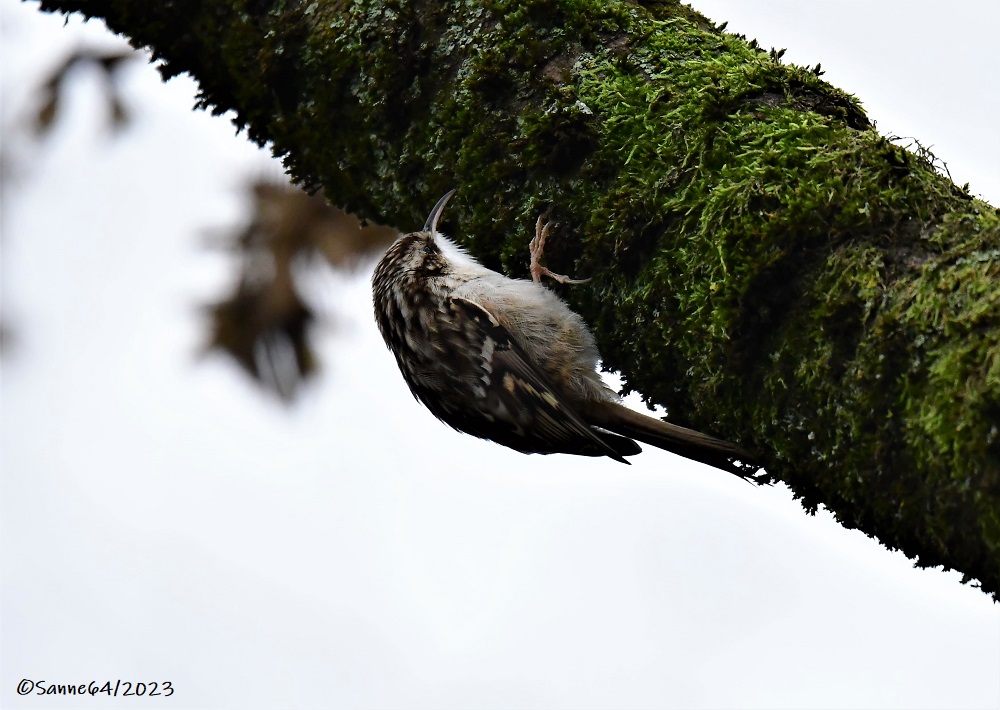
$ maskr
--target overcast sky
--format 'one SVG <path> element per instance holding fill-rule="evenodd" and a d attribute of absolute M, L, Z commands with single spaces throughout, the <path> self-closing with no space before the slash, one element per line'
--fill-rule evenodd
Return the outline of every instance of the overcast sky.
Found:
<path fill-rule="evenodd" d="M 244 183 L 281 169 L 222 119 L 191 111 L 195 86 L 185 78 L 165 84 L 141 61 L 126 70 L 122 86 L 135 120 L 121 136 L 110 134 L 97 73 L 80 69 L 52 137 L 38 142 L 24 128 L 34 85 L 75 45 L 120 46 L 96 23 L 64 22 L 13 0 L 0 0 L 3 132 L 2 289 L 4 322 L 16 336 L 2 357 L 0 521 L 0 701 L 3 707 L 110 707 L 124 700 L 17 697 L 21 678 L 57 683 L 171 682 L 173 697 L 128 701 L 129 707 L 550 708 L 994 708 L 1000 706 L 1000 613 L 985 594 L 938 570 L 923 570 L 825 515 L 807 516 L 783 486 L 759 490 L 717 471 L 648 448 L 630 467 L 577 457 L 529 457 L 455 433 L 419 407 L 410 396 L 371 319 L 367 276 L 322 275 L 312 286 L 326 321 L 317 343 L 325 368 L 301 401 L 286 410 L 254 387 L 223 357 L 196 358 L 205 333 L 197 308 L 226 289 L 233 265 L 204 246 L 206 235 L 245 216 Z M 999 5 L 994 2 L 699 0 L 694 7 L 767 46 L 788 47 L 785 61 L 823 66 L 830 82 L 858 95 L 883 133 L 920 138 L 977 194 L 1000 205 Z"/>

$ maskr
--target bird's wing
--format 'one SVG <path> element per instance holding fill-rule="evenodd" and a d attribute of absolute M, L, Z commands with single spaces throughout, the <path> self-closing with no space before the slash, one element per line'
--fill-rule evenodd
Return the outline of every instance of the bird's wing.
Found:
<path fill-rule="evenodd" d="M 526 453 L 572 453 L 597 456 L 605 455 L 625 463 L 623 456 L 638 453 L 639 447 L 629 439 L 596 431 L 590 427 L 550 382 L 547 377 L 522 350 L 510 334 L 484 306 L 466 298 L 452 297 L 448 305 L 477 327 L 468 330 L 464 337 L 478 342 L 467 342 L 470 350 L 479 353 L 486 410 L 493 420 L 467 421 L 460 428 L 474 435 L 490 439 Z"/>

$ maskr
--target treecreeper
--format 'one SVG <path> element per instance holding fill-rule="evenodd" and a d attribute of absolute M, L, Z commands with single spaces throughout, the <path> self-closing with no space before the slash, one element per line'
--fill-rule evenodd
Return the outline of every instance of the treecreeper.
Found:
<path fill-rule="evenodd" d="M 605 456 L 626 464 L 626 457 L 642 452 L 637 440 L 748 479 L 759 469 L 752 455 L 736 444 L 635 412 L 621 404 L 618 395 L 603 382 L 597 370 L 600 358 L 594 337 L 580 315 L 540 282 L 544 274 L 564 283 L 581 283 L 551 272 L 539 263 L 550 226 L 539 217 L 531 247 L 532 280 L 512 279 L 485 267 L 437 230 L 438 221 L 454 190 L 437 201 L 422 230 L 400 235 L 376 266 L 372 280 L 375 315 L 380 331 L 412 394 L 443 422 L 458 430 L 527 453 Z"/>

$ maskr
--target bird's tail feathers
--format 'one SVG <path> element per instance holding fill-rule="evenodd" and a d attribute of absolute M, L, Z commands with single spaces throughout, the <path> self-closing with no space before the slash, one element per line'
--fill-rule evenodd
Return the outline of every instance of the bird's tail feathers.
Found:
<path fill-rule="evenodd" d="M 588 409 L 586 417 L 589 423 L 607 430 L 712 466 L 749 480 L 754 480 L 753 473 L 760 468 L 748 452 L 737 445 L 691 429 L 668 423 L 634 411 L 614 402 L 603 402 Z"/>

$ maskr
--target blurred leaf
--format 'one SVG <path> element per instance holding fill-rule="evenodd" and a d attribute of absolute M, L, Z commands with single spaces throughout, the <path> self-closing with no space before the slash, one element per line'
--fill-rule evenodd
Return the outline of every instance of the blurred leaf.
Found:
<path fill-rule="evenodd" d="M 302 266 L 316 269 L 317 255 L 338 270 L 352 269 L 383 251 L 396 237 L 397 230 L 377 225 L 362 225 L 357 218 L 329 205 L 323 198 L 309 194 L 288 184 L 258 181 L 248 186 L 254 205 L 250 224 L 224 241 L 224 246 L 236 252 L 242 264 L 235 291 L 208 308 L 212 326 L 208 347 L 228 353 L 260 385 L 287 401 L 292 399 L 304 381 L 316 370 L 318 361 L 310 343 L 310 335 L 316 322 L 313 309 L 301 296 L 295 280 L 303 276 Z"/>
<path fill-rule="evenodd" d="M 288 402 L 293 398 L 301 382 L 316 370 L 316 361 L 308 339 L 309 324 L 313 321 L 313 313 L 298 297 L 293 290 L 282 291 L 267 285 L 260 287 L 242 285 L 232 296 L 210 308 L 212 331 L 210 347 L 222 350 L 232 356 L 246 372 L 263 386 Z"/>
<path fill-rule="evenodd" d="M 274 251 L 313 252 L 323 256 L 334 268 L 345 269 L 355 268 L 369 258 L 381 253 L 396 238 L 397 230 L 379 225 L 362 226 L 360 220 L 346 212 L 330 205 L 320 195 L 311 195 L 289 184 L 259 181 L 250 185 L 254 201 L 254 217 L 250 225 L 240 236 L 239 245 L 246 248 L 255 244 L 264 244 Z"/>
<path fill-rule="evenodd" d="M 44 135 L 52 129 L 60 107 L 60 102 L 66 79 L 77 66 L 83 64 L 91 64 L 99 68 L 104 79 L 105 90 L 113 129 L 119 130 L 127 124 L 129 115 L 117 84 L 118 73 L 126 61 L 140 56 L 137 52 L 130 50 L 116 50 L 112 51 L 88 48 L 82 48 L 74 51 L 61 62 L 48 76 L 41 86 L 42 98 L 41 105 L 34 117 L 34 132 L 38 135 Z"/>

